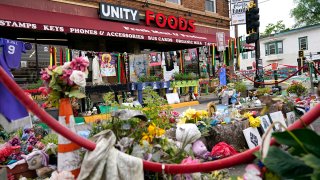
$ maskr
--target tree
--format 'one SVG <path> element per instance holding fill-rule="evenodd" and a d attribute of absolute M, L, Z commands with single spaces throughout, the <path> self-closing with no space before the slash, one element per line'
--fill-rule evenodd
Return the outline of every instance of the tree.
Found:
<path fill-rule="evenodd" d="M 298 5 L 293 9 L 291 11 L 291 17 L 293 17 L 295 19 L 296 23 L 294 26 L 295 27 L 300 27 L 309 25 L 313 25 L 319 23 L 320 23 L 320 1 L 318 0 L 294 0 L 294 2 Z"/>
<path fill-rule="evenodd" d="M 288 28 L 286 28 L 285 25 L 282 20 L 280 22 L 279 20 L 276 24 L 270 23 L 267 25 L 265 31 L 261 34 L 264 36 L 268 36 L 274 33 L 276 33 L 286 30 L 290 29 Z"/>

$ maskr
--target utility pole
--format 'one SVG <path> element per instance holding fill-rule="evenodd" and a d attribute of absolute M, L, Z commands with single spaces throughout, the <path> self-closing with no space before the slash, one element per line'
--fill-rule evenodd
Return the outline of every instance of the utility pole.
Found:
<path fill-rule="evenodd" d="M 262 60 L 260 58 L 260 48 L 259 31 L 259 27 L 258 25 L 256 32 L 256 33 L 258 37 L 256 41 L 255 42 L 255 57 L 256 65 L 257 69 L 256 67 L 255 80 L 256 82 L 260 82 L 262 83 L 264 82 L 263 75 L 263 69 Z M 255 83 L 254 82 L 254 87 L 258 88 L 259 87 L 263 85 L 256 83 Z M 258 0 L 254 0 L 256 8 L 258 8 Z"/>
<path fill-rule="evenodd" d="M 310 62 L 308 62 L 309 69 L 310 79 L 311 83 L 310 81 L 311 85 L 311 93 L 314 94 L 314 86 L 313 79 L 313 75 L 312 70 L 313 72 L 312 67 L 313 69 L 312 62 L 312 54 L 310 51 Z"/>
<path fill-rule="evenodd" d="M 248 44 L 253 43 L 255 44 L 255 55 L 256 69 L 255 76 L 254 81 L 255 79 L 254 87 L 258 88 L 259 87 L 263 87 L 262 83 L 264 82 L 263 75 L 263 68 L 262 61 L 260 58 L 260 49 L 259 32 L 259 28 L 260 24 L 259 19 L 259 15 L 258 0 L 251 0 L 247 11 L 246 12 L 246 28 L 247 34 L 250 36 L 246 37 L 246 41 Z"/>

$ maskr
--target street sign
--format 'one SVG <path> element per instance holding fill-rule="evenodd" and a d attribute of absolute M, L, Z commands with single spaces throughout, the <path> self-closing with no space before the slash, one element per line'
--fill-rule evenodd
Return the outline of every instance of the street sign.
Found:
<path fill-rule="evenodd" d="M 225 33 L 223 32 L 218 32 L 216 33 L 217 43 L 217 47 L 218 51 L 224 51 L 225 49 Z"/>
<path fill-rule="evenodd" d="M 273 63 L 271 64 L 272 70 L 277 70 L 278 68 L 278 63 L 276 62 L 277 63 Z"/>
<path fill-rule="evenodd" d="M 232 25 L 246 24 L 246 20 L 245 13 L 247 8 L 250 3 L 250 0 L 231 0 L 230 8 L 231 10 L 231 21 Z"/>

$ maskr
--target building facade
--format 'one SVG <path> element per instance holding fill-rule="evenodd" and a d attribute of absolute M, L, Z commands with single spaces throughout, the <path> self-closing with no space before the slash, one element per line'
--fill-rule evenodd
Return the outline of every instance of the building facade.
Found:
<path fill-rule="evenodd" d="M 54 46 L 58 49 L 65 48 L 99 52 L 116 52 L 139 53 L 145 50 L 164 51 L 178 50 L 210 45 L 216 42 L 216 32 L 224 32 L 227 41 L 229 37 L 229 14 L 228 7 L 228 0 L 124 0 L 34 0 L 30 1 L 20 0 L 0 0 L 0 30 L 1 38 L 6 38 L 15 40 L 19 40 L 32 43 L 33 49 L 22 56 L 21 70 L 13 72 L 18 82 L 23 82 L 27 81 L 35 82 L 39 77 L 40 69 L 49 65 L 49 47 Z M 59 51 L 56 56 L 59 58 Z"/>
<path fill-rule="evenodd" d="M 302 50 L 306 59 L 319 60 L 320 58 L 319 54 L 320 50 L 319 44 L 320 44 L 320 24 L 290 30 L 282 32 L 266 37 L 260 39 L 260 44 L 261 58 L 264 66 L 277 62 L 281 65 L 298 66 L 297 58 L 299 57 L 299 51 Z M 254 51 L 252 52 L 242 53 L 241 68 L 242 70 L 246 70 L 254 68 Z"/>

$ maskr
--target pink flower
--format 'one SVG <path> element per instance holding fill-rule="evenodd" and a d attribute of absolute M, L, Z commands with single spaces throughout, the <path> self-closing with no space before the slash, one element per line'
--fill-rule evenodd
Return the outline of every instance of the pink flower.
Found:
<path fill-rule="evenodd" d="M 47 82 L 50 81 L 50 77 L 51 78 L 46 69 L 42 69 L 40 73 L 41 75 L 41 79 Z"/>
<path fill-rule="evenodd" d="M 78 58 L 73 59 L 70 64 L 71 69 L 76 70 L 80 70 L 78 71 L 86 72 L 87 70 L 88 65 L 89 67 L 89 62 L 86 58 L 82 57 L 78 57 Z"/>
<path fill-rule="evenodd" d="M 72 86 L 74 84 L 72 80 L 70 80 L 70 77 L 73 71 L 74 70 L 67 69 L 69 70 L 63 70 L 63 73 L 61 79 L 65 82 L 63 83 L 70 85 L 68 86 Z"/>
<path fill-rule="evenodd" d="M 179 117 L 180 116 L 179 112 L 175 111 L 171 111 L 171 115 L 175 117 Z"/>
<path fill-rule="evenodd" d="M 49 93 L 49 89 L 45 87 L 39 87 L 38 89 L 40 93 L 41 91 L 41 95 L 47 96 Z"/>
<path fill-rule="evenodd" d="M 50 67 L 52 66 L 48 66 L 48 70 L 52 71 L 53 70 L 57 67 L 55 64 L 54 66 Z"/>
<path fill-rule="evenodd" d="M 182 160 L 181 164 L 196 164 L 200 163 L 198 159 L 191 159 L 193 158 L 189 156 L 189 157 L 186 158 Z"/>

